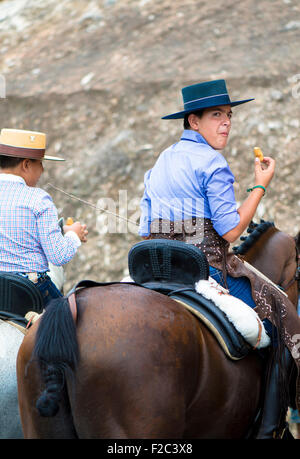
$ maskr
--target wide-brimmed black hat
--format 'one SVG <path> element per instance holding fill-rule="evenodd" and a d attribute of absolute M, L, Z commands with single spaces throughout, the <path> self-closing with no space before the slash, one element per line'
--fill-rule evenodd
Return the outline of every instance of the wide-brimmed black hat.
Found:
<path fill-rule="evenodd" d="M 184 87 L 182 91 L 184 106 L 184 110 L 170 115 L 165 116 L 161 119 L 177 119 L 184 118 L 185 115 L 194 111 L 216 106 L 226 105 L 235 106 L 254 100 L 254 98 L 237 101 L 231 101 L 227 89 L 225 80 L 221 79 L 212 81 L 200 83 Z"/>

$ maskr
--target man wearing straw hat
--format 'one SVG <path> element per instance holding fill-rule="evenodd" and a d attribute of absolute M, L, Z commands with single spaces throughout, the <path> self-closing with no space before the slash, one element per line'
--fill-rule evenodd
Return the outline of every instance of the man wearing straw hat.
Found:
<path fill-rule="evenodd" d="M 36 187 L 38 181 L 44 169 L 43 160 L 61 161 L 65 159 L 45 155 L 46 145 L 46 134 L 39 132 L 11 129 L 2 129 L 0 137 L 0 271 L 9 272 L 26 277 L 33 282 L 41 292 L 45 306 L 52 299 L 62 295 L 48 275 L 49 267 L 49 262 L 57 266 L 62 266 L 71 260 L 82 242 L 87 242 L 87 227 L 79 222 L 64 227 L 65 237 L 62 235 L 58 220 L 57 210 L 50 195 L 45 191 Z"/>

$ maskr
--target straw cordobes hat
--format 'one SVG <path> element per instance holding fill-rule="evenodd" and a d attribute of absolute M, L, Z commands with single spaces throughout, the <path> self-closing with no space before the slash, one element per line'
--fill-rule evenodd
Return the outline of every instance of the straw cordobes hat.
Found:
<path fill-rule="evenodd" d="M 12 129 L 2 129 L 0 136 L 0 155 L 5 156 L 21 158 L 43 160 L 64 161 L 64 159 L 62 158 L 45 155 L 46 145 L 46 134 L 40 132 Z"/>

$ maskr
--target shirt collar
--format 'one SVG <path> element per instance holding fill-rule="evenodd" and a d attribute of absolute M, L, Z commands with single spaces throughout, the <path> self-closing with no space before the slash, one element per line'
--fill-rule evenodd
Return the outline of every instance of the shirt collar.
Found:
<path fill-rule="evenodd" d="M 201 134 L 195 131 L 190 129 L 186 129 L 185 131 L 184 129 L 182 136 L 181 135 L 181 140 L 187 140 L 199 143 L 203 143 L 204 144 L 209 145 L 208 143 Z"/>
<path fill-rule="evenodd" d="M 17 175 L 6 173 L 0 173 L 0 181 L 5 181 L 21 183 L 26 184 L 25 180 L 21 177 Z"/>

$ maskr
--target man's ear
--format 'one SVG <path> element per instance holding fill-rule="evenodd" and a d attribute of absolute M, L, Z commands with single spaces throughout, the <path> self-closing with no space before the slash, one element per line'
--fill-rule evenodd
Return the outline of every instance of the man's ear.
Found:
<path fill-rule="evenodd" d="M 21 165 L 22 170 L 26 172 L 28 171 L 30 162 L 30 159 L 25 158 L 22 162 Z"/>
<path fill-rule="evenodd" d="M 191 128 L 195 130 L 198 130 L 198 127 L 199 117 L 193 113 L 192 113 L 188 116 L 188 120 Z"/>

